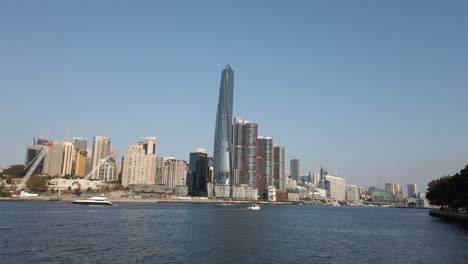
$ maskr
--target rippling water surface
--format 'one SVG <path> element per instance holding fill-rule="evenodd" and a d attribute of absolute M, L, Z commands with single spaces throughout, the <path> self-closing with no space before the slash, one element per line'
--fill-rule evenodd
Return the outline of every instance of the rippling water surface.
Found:
<path fill-rule="evenodd" d="M 468 226 L 447 222 L 428 216 L 428 210 L 404 209 L 294 206 L 263 206 L 260 211 L 248 211 L 242 206 L 179 204 L 147 204 L 123 203 L 108 207 L 98 207 L 75 205 L 68 202 L 0 202 L 0 263 L 220 263 L 468 263 Z"/>

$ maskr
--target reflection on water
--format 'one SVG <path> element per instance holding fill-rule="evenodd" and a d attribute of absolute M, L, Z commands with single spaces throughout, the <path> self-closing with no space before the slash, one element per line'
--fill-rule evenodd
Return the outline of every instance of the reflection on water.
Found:
<path fill-rule="evenodd" d="M 468 226 L 455 223 L 448 223 L 429 216 L 427 210 L 376 208 L 352 208 L 297 206 L 262 206 L 261 211 L 248 211 L 245 206 L 174 204 L 132 204 L 122 203 L 115 206 L 100 207 L 80 206 L 65 202 L 2 202 L 0 206 L 0 262 L 6 259 L 8 263 L 103 263 L 116 263 L 140 262 L 149 263 L 363 263 L 468 263 Z"/>

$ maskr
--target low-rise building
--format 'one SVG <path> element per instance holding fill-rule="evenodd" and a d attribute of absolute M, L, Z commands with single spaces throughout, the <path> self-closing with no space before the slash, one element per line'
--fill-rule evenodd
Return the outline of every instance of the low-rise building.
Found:
<path fill-rule="evenodd" d="M 288 192 L 288 201 L 293 202 L 299 201 L 299 193 Z"/>
<path fill-rule="evenodd" d="M 246 184 L 242 184 L 239 186 L 233 186 L 232 189 L 232 198 L 233 200 L 250 201 L 257 200 L 258 194 L 258 189 L 255 188 Z"/>
<path fill-rule="evenodd" d="M 86 190 L 89 188 L 92 190 L 97 190 L 101 188 L 102 182 L 98 181 L 93 181 L 81 179 L 51 179 L 53 180 L 49 180 L 47 187 L 49 188 L 53 188 L 57 190 L 68 190 L 69 186 L 72 189 L 77 189 Z"/>
<path fill-rule="evenodd" d="M 174 195 L 177 197 L 187 197 L 188 195 L 188 186 L 182 185 L 178 185 L 174 187 Z"/>

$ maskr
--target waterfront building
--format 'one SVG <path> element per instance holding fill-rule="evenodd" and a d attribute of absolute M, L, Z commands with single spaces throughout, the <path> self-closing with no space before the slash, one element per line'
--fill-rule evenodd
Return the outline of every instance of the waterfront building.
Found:
<path fill-rule="evenodd" d="M 241 184 L 247 184 L 256 188 L 258 188 L 257 160 L 258 152 L 258 124 L 236 118 L 234 126 L 234 136 L 233 171 L 233 176 L 232 180 L 233 186 L 237 186 Z"/>
<path fill-rule="evenodd" d="M 274 186 L 268 186 L 267 189 L 267 198 L 269 202 L 276 202 L 276 187 Z"/>
<path fill-rule="evenodd" d="M 63 162 L 61 176 L 70 175 L 72 175 L 73 163 L 75 151 L 74 145 L 72 143 L 68 142 L 63 142 L 63 149 L 64 147 Z"/>
<path fill-rule="evenodd" d="M 313 172 L 312 177 L 311 183 L 313 183 L 316 187 L 319 184 L 320 180 L 320 174 L 318 173 L 314 173 Z"/>
<path fill-rule="evenodd" d="M 335 176 L 329 175 L 325 175 L 324 180 L 323 184 L 322 182 L 322 187 L 324 184 L 326 191 L 327 189 L 327 197 L 333 199 L 337 201 L 345 201 L 346 199 L 345 194 L 346 196 L 346 186 L 345 181 L 343 178 Z"/>
<path fill-rule="evenodd" d="M 31 165 L 33 161 L 41 151 L 42 149 L 42 147 L 38 146 L 28 146 L 26 149 L 25 166 L 26 166 L 31 163 Z M 43 159 L 36 168 L 33 173 L 34 174 L 40 174 L 43 172 L 44 164 L 44 159 Z M 24 168 L 28 170 L 30 168 Z"/>
<path fill-rule="evenodd" d="M 273 139 L 270 137 L 258 137 L 258 164 L 259 186 L 259 194 L 267 195 L 269 186 L 274 186 L 273 169 Z"/>
<path fill-rule="evenodd" d="M 93 181 L 81 179 L 70 179 L 56 178 L 58 179 L 53 179 L 48 181 L 47 187 L 50 189 L 53 188 L 56 190 L 60 190 L 64 191 L 69 189 L 67 188 L 76 189 L 80 189 L 84 191 L 88 189 L 89 188 L 92 190 L 97 190 L 101 188 L 102 184 L 100 181 Z"/>
<path fill-rule="evenodd" d="M 385 190 L 380 189 L 376 187 L 370 187 L 369 190 L 369 195 L 373 202 L 380 203 L 393 203 L 397 202 L 396 196 L 389 192 L 388 192 Z"/>
<path fill-rule="evenodd" d="M 107 161 L 103 163 L 99 170 L 100 170 L 99 175 L 99 180 L 102 182 L 109 182 L 116 181 L 117 179 L 116 168 L 117 164 L 115 160 L 111 157 L 107 160 Z"/>
<path fill-rule="evenodd" d="M 101 159 L 103 159 L 107 157 L 111 152 L 111 141 L 108 137 L 96 136 L 95 135 L 93 142 L 91 158 L 91 166 L 89 169 L 90 171 L 96 167 L 99 166 Z M 101 170 L 97 170 L 91 175 L 91 179 L 98 179 L 103 177 L 99 175 L 100 171 Z"/>
<path fill-rule="evenodd" d="M 49 149 L 47 153 L 44 158 L 44 168 L 42 172 L 51 176 L 58 176 L 62 175 L 62 169 L 64 154 L 64 144 L 61 142 L 51 142 L 50 146 L 49 144 Z"/>
<path fill-rule="evenodd" d="M 231 181 L 232 185 L 237 186 L 242 184 L 243 161 L 243 139 L 244 121 L 237 117 L 236 117 L 234 122 L 233 129 L 233 153 L 232 155 L 233 159 L 232 163 L 233 169 L 232 168 L 233 173 Z"/>
<path fill-rule="evenodd" d="M 75 149 L 74 165 L 74 169 L 72 175 L 78 177 L 83 177 L 86 175 L 87 157 L 87 151 L 83 150 Z"/>
<path fill-rule="evenodd" d="M 172 157 L 164 157 L 162 164 L 162 169 L 161 182 L 167 187 L 172 189 L 176 186 L 181 185 L 186 186 L 186 179 L 188 170 L 188 166 L 187 162 L 182 160 L 178 160 Z"/>
<path fill-rule="evenodd" d="M 232 133 L 232 125 L 233 121 L 232 117 L 233 107 L 234 77 L 234 72 L 228 64 L 225 69 L 222 71 L 217 110 L 214 143 L 214 152 L 213 150 L 214 165 L 213 180 L 214 184 L 228 185 L 230 184 L 232 164 L 232 146 L 233 142 Z"/>
<path fill-rule="evenodd" d="M 258 199 L 258 189 L 251 186 L 247 184 L 240 184 L 242 185 L 232 187 L 232 199 L 235 200 L 249 201 L 253 201 Z"/>
<path fill-rule="evenodd" d="M 274 162 L 273 177 L 275 182 L 275 186 L 278 190 L 283 191 L 287 190 L 286 189 L 286 176 L 285 155 L 285 147 L 275 145 L 273 149 L 273 164 Z"/>
<path fill-rule="evenodd" d="M 195 196 L 207 196 L 207 183 L 209 180 L 209 162 L 207 154 L 204 149 L 197 149 L 196 152 L 190 153 L 189 164 L 189 170 L 187 174 L 187 180 L 188 194 Z"/>
<path fill-rule="evenodd" d="M 299 180 L 300 172 L 300 160 L 298 159 L 293 159 L 291 160 L 290 161 L 290 172 L 292 179 L 297 181 Z"/>
<path fill-rule="evenodd" d="M 87 140 L 83 138 L 75 137 L 73 139 L 73 143 L 74 147 L 76 150 L 87 151 Z"/>
<path fill-rule="evenodd" d="M 408 197 L 411 198 L 417 198 L 417 189 L 416 184 L 408 184 L 407 187 L 408 193 Z"/>
<path fill-rule="evenodd" d="M 152 184 L 153 182 L 148 181 L 145 174 L 146 170 L 145 165 L 145 151 L 142 146 L 138 145 L 131 145 L 126 155 L 124 156 L 122 169 L 122 185 L 126 187 L 131 184 Z"/>
<path fill-rule="evenodd" d="M 359 200 L 359 193 L 358 186 L 354 185 L 346 185 L 346 200 L 348 201 L 355 202 Z"/>
<path fill-rule="evenodd" d="M 174 196 L 179 197 L 187 197 L 188 195 L 188 187 L 185 185 L 178 185 L 174 187 Z"/>
<path fill-rule="evenodd" d="M 388 192 L 393 194 L 394 196 L 395 194 L 395 185 L 392 183 L 386 183 L 385 186 L 385 190 Z"/>

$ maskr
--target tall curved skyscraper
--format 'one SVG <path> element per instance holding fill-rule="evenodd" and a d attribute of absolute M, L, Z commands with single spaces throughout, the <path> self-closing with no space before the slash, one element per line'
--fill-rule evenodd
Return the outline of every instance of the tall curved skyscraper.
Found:
<path fill-rule="evenodd" d="M 234 79 L 234 72 L 228 64 L 222 72 L 217 111 L 215 132 L 213 157 L 214 163 L 213 180 L 214 184 L 228 184 L 230 183 L 232 155 L 232 123 L 233 101 Z"/>

